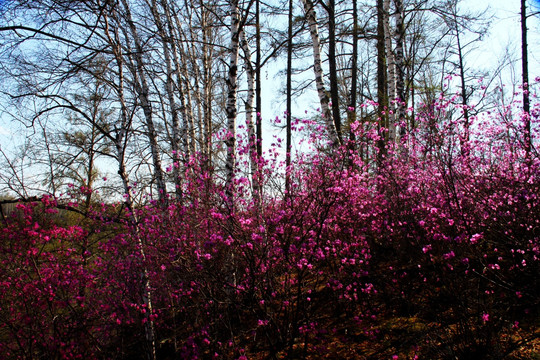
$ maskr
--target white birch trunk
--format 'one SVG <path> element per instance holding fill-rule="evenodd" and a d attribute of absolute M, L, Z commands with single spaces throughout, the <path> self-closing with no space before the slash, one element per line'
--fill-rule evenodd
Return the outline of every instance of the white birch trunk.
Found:
<path fill-rule="evenodd" d="M 400 130 L 400 137 L 404 136 L 406 132 L 405 117 L 406 110 L 405 97 L 405 83 L 404 60 L 404 40 L 405 32 L 403 16 L 404 9 L 403 6 L 403 0 L 394 0 L 395 10 L 396 38 L 395 58 L 396 74 L 396 98 L 398 99 L 396 113 L 397 111 L 397 119 Z"/>
<path fill-rule="evenodd" d="M 204 87 L 203 88 L 203 99 L 202 103 L 203 107 L 203 126 L 204 130 L 203 143 L 204 149 L 203 153 L 206 155 L 207 169 L 211 168 L 212 160 L 211 144 L 212 138 L 212 111 L 211 113 L 213 79 L 211 75 L 211 61 L 213 53 L 213 48 L 207 45 L 209 38 L 208 33 L 209 29 L 204 27 L 202 37 L 203 41 L 202 48 L 203 57 L 202 58 Z M 202 16 L 203 22 L 203 27 L 206 23 L 207 15 L 205 11 Z"/>
<path fill-rule="evenodd" d="M 242 30 L 241 35 L 241 44 L 244 54 L 244 61 L 246 68 L 248 91 L 245 104 L 246 114 L 246 123 L 248 132 L 250 164 L 251 169 L 252 187 L 253 197 L 257 205 L 259 203 L 260 195 L 259 168 L 259 160 L 257 150 L 257 139 L 253 117 L 253 113 L 255 96 L 255 70 L 251 62 L 251 51 L 244 32 Z"/>
<path fill-rule="evenodd" d="M 189 12 L 188 19 L 189 23 L 188 30 L 189 28 L 190 41 L 185 42 L 193 44 L 189 48 L 187 53 L 188 53 L 192 63 L 191 71 L 194 71 L 190 76 L 196 80 L 193 83 L 193 92 L 197 109 L 197 129 L 199 130 L 198 135 L 198 144 L 202 143 L 203 124 L 202 123 L 203 119 L 202 112 L 202 99 L 199 80 L 201 78 L 198 61 L 200 56 L 198 52 L 198 46 L 194 45 L 201 43 L 198 37 L 199 31 L 194 31 L 194 27 L 192 24 L 191 12 Z M 192 141 L 191 142 L 191 149 L 194 154 L 195 152 L 195 117 L 192 116 L 189 130 Z M 188 103 L 191 109 L 193 107 L 192 103 L 191 90 L 188 94 Z M 188 78 L 187 67 L 184 66 L 184 68 L 186 79 Z"/>
<path fill-rule="evenodd" d="M 226 196 L 231 208 L 234 202 L 233 196 L 234 192 L 234 176 L 236 165 L 236 132 L 237 102 L 237 71 L 239 51 L 239 37 L 240 37 L 238 0 L 230 0 L 231 24 L 231 42 L 229 51 L 230 55 L 228 77 L 226 81 L 228 94 L 226 106 L 227 122 L 227 132 L 225 142 L 227 148 L 226 165 Z"/>
<path fill-rule="evenodd" d="M 396 118 L 395 114 L 396 84 L 396 66 L 392 42 L 392 34 L 390 26 L 390 0 L 384 0 L 383 6 L 384 8 L 384 32 L 386 53 L 388 74 L 388 84 L 389 108 L 388 121 L 389 143 L 395 142 L 396 136 Z"/>
<path fill-rule="evenodd" d="M 149 98 L 149 87 L 144 70 L 144 63 L 142 55 L 143 49 L 140 38 L 132 18 L 130 9 L 126 0 L 122 0 L 125 12 L 125 18 L 128 24 L 129 28 L 135 47 L 134 57 L 135 63 L 131 70 L 134 80 L 135 89 L 142 107 L 146 123 L 147 133 L 151 153 L 154 175 L 156 181 L 158 192 L 158 196 L 161 204 L 166 204 L 167 198 L 166 187 L 163 175 L 163 171 L 161 161 L 157 136 L 153 119 L 153 112 L 152 105 Z M 125 32 L 126 42 L 129 36 Z"/>
<path fill-rule="evenodd" d="M 180 55 L 181 61 L 177 61 L 178 76 L 178 80 L 181 87 L 186 88 L 183 93 L 184 99 L 187 103 L 186 118 L 183 125 L 182 134 L 183 141 L 187 157 L 191 154 L 196 154 L 196 145 L 194 118 L 191 95 L 191 85 L 187 79 L 195 77 L 195 84 L 197 84 L 197 80 L 199 77 L 197 67 L 195 64 L 195 74 L 189 74 L 187 64 L 189 56 L 191 56 L 191 61 L 196 61 L 193 52 L 185 51 L 182 45 L 182 42 L 188 44 L 193 44 L 197 42 L 192 36 L 189 40 L 182 30 L 182 25 L 177 13 L 174 13 L 173 15 L 177 30 L 177 39 L 181 42 L 177 47 L 178 53 Z M 188 17 L 190 31 L 191 33 L 191 13 Z M 180 69 L 182 72 L 182 80 L 180 80 Z M 194 92 L 198 93 L 197 88 Z M 193 49 L 194 45 L 190 47 Z"/>
<path fill-rule="evenodd" d="M 165 31 L 165 27 L 158 11 L 158 5 L 156 0 L 152 0 L 150 7 L 155 21 L 162 46 L 166 69 L 166 89 L 172 121 L 172 142 L 171 144 L 173 164 L 172 170 L 174 179 L 176 199 L 180 201 L 182 198 L 182 187 L 180 167 L 180 128 L 179 113 L 183 107 L 178 107 L 176 102 L 173 76 L 174 72 L 172 65 L 171 53 L 169 47 L 173 47 L 171 28 L 169 12 L 165 2 L 161 1 L 162 6 L 164 11 L 167 16 L 169 28 L 169 35 Z M 185 106 L 183 109 L 185 111 Z"/>
<path fill-rule="evenodd" d="M 314 69 L 316 85 L 323 116 L 333 147 L 338 147 L 341 145 L 333 118 L 331 110 L 329 106 L 329 98 L 324 83 L 324 79 L 321 56 L 320 43 L 317 20 L 313 2 L 310 0 L 303 0 L 304 9 L 308 23 L 310 27 L 310 32 L 312 41 L 314 64 Z"/>
<path fill-rule="evenodd" d="M 130 211 L 132 223 L 137 224 L 134 211 L 132 211 L 132 202 L 128 177 L 125 167 L 124 159 L 126 146 L 125 145 L 129 123 L 123 92 L 123 57 L 118 34 L 116 33 L 116 43 L 118 46 L 115 54 L 119 69 L 119 96 L 122 106 L 121 119 L 122 127 L 116 142 L 117 155 L 119 164 L 119 174 L 122 180 L 125 193 L 127 197 L 125 201 L 127 206 Z M 152 317 L 153 313 L 151 286 L 147 268 L 143 267 L 143 271 L 140 275 L 142 280 L 142 287 L 141 291 L 143 304 L 145 305 L 147 310 L 145 314 L 146 323 L 145 324 L 145 334 L 147 346 L 147 351 L 146 355 L 148 360 L 156 360 L 156 347 L 154 321 Z M 144 263 L 146 256 L 143 241 L 139 236 L 137 227 L 134 233 L 138 241 L 139 249 L 139 254 Z M 124 0 L 123 0 L 127 12 L 130 13 Z"/>

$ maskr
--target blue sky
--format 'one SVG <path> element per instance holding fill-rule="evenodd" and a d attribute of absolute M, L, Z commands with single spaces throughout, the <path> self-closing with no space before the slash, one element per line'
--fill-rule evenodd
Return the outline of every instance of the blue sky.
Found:
<path fill-rule="evenodd" d="M 469 56 L 467 60 L 469 66 L 483 68 L 495 65 L 507 47 L 519 61 L 521 33 L 520 28 L 520 1 L 512 0 L 469 1 L 465 0 L 461 3 L 467 7 L 478 9 L 485 9 L 488 5 L 494 15 L 492 19 L 492 27 L 484 42 L 477 51 Z M 276 78 L 277 71 L 283 69 L 283 63 L 275 63 L 269 65 L 263 72 L 264 79 L 263 94 L 263 108 L 262 115 L 265 123 L 277 116 L 282 116 L 285 110 L 285 106 L 282 95 L 278 95 L 284 85 L 284 78 Z M 540 74 L 540 23 L 540 15 L 529 18 L 528 23 L 529 31 L 528 35 L 530 68 L 529 72 L 531 80 Z M 316 92 L 312 91 L 295 100 L 293 115 L 298 116 L 304 115 L 304 111 L 316 108 L 318 99 Z M 13 136 L 13 132 L 7 129 L 8 125 L 0 120 L 0 144 Z M 504 78 L 505 83 L 512 83 L 511 73 L 516 77 L 520 77 L 521 71 L 518 61 L 514 66 L 514 71 L 508 70 L 509 75 Z M 540 11 L 540 0 L 528 0 L 529 12 Z M 10 0 L 0 0 L 0 7 L 4 6 Z"/>

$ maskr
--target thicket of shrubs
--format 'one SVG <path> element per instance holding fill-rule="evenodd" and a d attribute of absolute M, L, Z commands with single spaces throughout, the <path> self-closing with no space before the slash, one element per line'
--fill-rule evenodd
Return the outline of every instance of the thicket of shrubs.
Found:
<path fill-rule="evenodd" d="M 440 119 L 434 126 L 428 114 L 418 118 L 418 128 L 377 158 L 377 134 L 356 128 L 357 146 L 334 151 L 317 149 L 300 156 L 289 170 L 292 186 L 287 194 L 267 192 L 256 202 L 245 188 L 236 188 L 234 201 L 225 199 L 223 186 L 195 170 L 186 181 L 183 203 L 150 203 L 129 213 L 119 204 L 95 204 L 87 217 L 61 224 L 54 215 L 58 199 L 42 197 L 40 203 L 18 204 L 19 209 L 0 228 L 0 357 L 8 359 L 143 358 L 150 352 L 147 334 L 153 328 L 158 359 L 338 359 L 535 359 L 539 357 L 540 231 L 540 160 L 534 147 L 528 154 L 523 147 L 522 119 L 486 118 L 471 125 L 469 141 L 463 141 L 461 122 Z M 269 167 L 265 171 L 266 187 L 279 175 Z M 535 122 L 533 145 L 538 138 Z"/>

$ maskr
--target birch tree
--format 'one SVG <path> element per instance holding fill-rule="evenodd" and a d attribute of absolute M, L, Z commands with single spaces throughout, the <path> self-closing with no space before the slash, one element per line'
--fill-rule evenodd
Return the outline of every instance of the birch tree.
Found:
<path fill-rule="evenodd" d="M 529 159 L 532 146 L 531 132 L 530 109 L 529 91 L 528 66 L 528 58 L 527 35 L 527 28 L 526 21 L 527 17 L 526 8 L 526 0 L 521 0 L 521 8 L 520 12 L 521 18 L 521 29 L 522 65 L 522 76 L 523 98 L 523 108 L 525 119 L 524 130 L 525 152 L 526 150 L 527 159 Z"/>
<path fill-rule="evenodd" d="M 127 29 L 122 29 L 127 42 L 126 46 L 130 47 L 129 43 L 130 35 L 136 50 L 129 52 L 134 61 L 129 63 L 129 67 L 133 77 L 134 86 L 144 114 L 146 126 L 146 133 L 149 143 L 153 165 L 153 175 L 156 181 L 159 200 L 164 206 L 167 202 L 167 191 L 164 179 L 161 158 L 153 116 L 153 110 L 150 98 L 150 91 L 147 78 L 145 71 L 145 64 L 143 58 L 143 48 L 140 36 L 133 20 L 130 7 L 127 0 L 122 0 L 124 14 L 123 14 L 129 28 L 129 35 Z"/>
<path fill-rule="evenodd" d="M 329 104 L 329 97 L 324 82 L 324 75 L 322 67 L 321 50 L 319 35 L 318 24 L 314 4 L 311 0 L 303 0 L 304 9 L 306 18 L 309 25 L 313 52 L 313 66 L 317 91 L 321 108 L 322 115 L 327 128 L 332 146 L 336 148 L 340 146 L 341 142 L 337 132 L 336 125 Z"/>
<path fill-rule="evenodd" d="M 227 131 L 225 139 L 227 150 L 226 162 L 225 166 L 226 170 L 226 194 L 229 205 L 232 206 L 233 202 L 233 196 L 234 176 L 236 165 L 236 128 L 237 106 L 237 79 L 240 33 L 241 29 L 240 24 L 240 17 L 238 4 L 238 0 L 230 0 L 229 6 L 230 10 L 230 34 L 231 38 L 229 50 L 229 55 L 228 76 L 226 81 L 227 85 L 227 102 L 226 106 L 227 122 Z"/>
<path fill-rule="evenodd" d="M 394 15 L 396 30 L 395 35 L 396 35 L 395 39 L 396 43 L 395 48 L 395 67 L 396 75 L 395 86 L 397 106 L 396 105 L 397 120 L 400 131 L 400 136 L 403 137 L 406 132 L 406 109 L 405 84 L 404 43 L 405 37 L 404 14 L 403 0 L 394 0 L 395 11 Z"/>
<path fill-rule="evenodd" d="M 389 143 L 394 143 L 396 138 L 395 109 L 395 99 L 397 98 L 396 89 L 396 63 L 393 49 L 392 38 L 392 30 L 390 24 L 390 0 L 383 0 L 383 16 L 384 36 L 384 40 L 386 52 L 387 77 L 388 89 L 388 99 L 389 97 L 388 106 L 388 139 Z"/>
<path fill-rule="evenodd" d="M 285 190 L 288 195 L 290 188 L 290 174 L 288 170 L 291 164 L 292 136 L 292 77 L 293 35 L 293 0 L 289 0 L 288 5 L 288 26 L 287 49 L 287 63 L 286 86 L 286 165 Z"/>
<path fill-rule="evenodd" d="M 248 132 L 248 145 L 249 149 L 250 165 L 252 184 L 252 193 L 256 204 L 258 204 L 260 199 L 261 191 L 259 178 L 260 174 L 259 164 L 260 162 L 257 147 L 258 147 L 257 142 L 258 142 L 255 122 L 253 114 L 255 97 L 256 95 L 255 87 L 256 72 L 251 60 L 251 52 L 245 32 L 241 31 L 241 45 L 244 55 L 244 63 L 246 68 L 247 86 L 248 88 L 247 97 L 245 101 L 246 124 Z M 257 114 L 255 114 L 255 118 L 258 118 Z"/>
<path fill-rule="evenodd" d="M 255 10 L 256 41 L 255 77 L 255 96 L 256 110 L 255 108 L 256 116 L 256 145 L 258 160 L 262 159 L 262 119 L 261 115 L 262 111 L 261 86 L 261 70 L 262 66 L 261 51 L 261 26 L 260 17 L 261 13 L 260 4 L 260 0 L 255 0 L 256 9 Z"/>
<path fill-rule="evenodd" d="M 118 68 L 118 85 L 115 87 L 120 105 L 120 118 L 119 125 L 114 141 L 118 165 L 118 173 L 121 179 L 124 189 L 124 202 L 130 214 L 132 224 L 138 223 L 133 207 L 131 186 L 125 164 L 126 152 L 126 148 L 132 124 L 131 116 L 128 115 L 128 108 L 124 94 L 124 59 L 123 50 L 119 34 L 119 30 L 118 26 L 110 27 L 107 16 L 105 16 L 105 34 L 113 50 L 114 57 Z M 146 349 L 146 356 L 148 360 L 156 360 L 156 347 L 152 299 L 151 286 L 147 269 L 144 266 L 141 275 L 143 286 L 141 293 L 143 302 L 147 308 L 145 325 Z M 146 261 L 145 245 L 135 228 L 135 235 L 139 243 L 139 253 L 143 261 Z M 112 12 L 115 16 L 116 25 L 118 25 L 118 13 L 114 9 Z"/>
<path fill-rule="evenodd" d="M 356 110 L 358 79 L 358 34 L 359 30 L 357 1 L 355 0 L 353 1 L 352 16 L 352 47 L 351 66 L 351 86 L 349 94 L 348 109 L 348 117 L 349 127 L 356 119 Z M 354 133 L 355 132 L 351 131 L 349 137 L 350 142 L 354 144 Z"/>
<path fill-rule="evenodd" d="M 329 0 L 327 5 L 323 0 L 322 5 L 328 13 L 328 57 L 329 69 L 330 91 L 330 95 L 332 106 L 331 105 L 333 121 L 340 144 L 342 143 L 341 125 L 340 102 L 338 88 L 338 75 L 336 53 L 336 7 L 335 0 Z"/>
<path fill-rule="evenodd" d="M 378 134 L 379 132 L 377 162 L 379 166 L 382 166 L 382 161 L 386 153 L 386 149 L 388 122 L 388 89 L 386 60 L 385 21 L 384 0 L 377 0 L 377 41 L 376 45 L 377 53 L 377 83 L 378 123 Z"/>
<path fill-rule="evenodd" d="M 175 192 L 177 200 L 182 200 L 182 186 L 179 168 L 180 162 L 180 123 L 179 112 L 183 112 L 185 117 L 185 105 L 178 108 L 175 95 L 173 62 L 171 54 L 175 49 L 173 44 L 171 31 L 172 29 L 170 16 L 166 16 L 168 27 L 166 31 L 165 25 L 162 21 L 156 0 L 152 0 L 149 5 L 157 30 L 158 36 L 160 37 L 166 68 L 166 84 L 165 88 L 168 101 L 169 109 L 172 120 L 172 137 L 171 146 L 173 161 L 173 165 L 172 169 L 173 173 L 175 188 Z M 166 2 L 162 1 L 163 12 L 167 15 L 169 15 Z M 182 85 L 178 84 L 177 89 Z M 175 64 L 179 63 L 176 59 Z"/>

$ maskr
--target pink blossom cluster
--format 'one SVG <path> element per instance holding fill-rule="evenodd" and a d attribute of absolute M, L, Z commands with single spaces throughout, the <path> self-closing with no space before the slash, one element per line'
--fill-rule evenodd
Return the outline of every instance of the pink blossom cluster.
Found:
<path fill-rule="evenodd" d="M 514 339 L 534 339 L 538 315 L 540 248 L 540 160 L 538 154 L 538 121 L 533 117 L 533 152 L 525 153 L 521 118 L 512 119 L 509 112 L 480 118 L 470 123 L 464 138 L 464 122 L 449 115 L 453 102 L 441 99 L 435 105 L 417 110 L 415 127 L 394 144 L 388 144 L 381 161 L 376 161 L 381 134 L 359 120 L 352 126 L 357 139 L 340 150 L 328 150 L 324 137 L 311 135 L 312 152 L 298 155 L 286 172 L 292 183 L 287 193 L 278 191 L 283 170 L 276 161 L 262 162 L 261 183 L 267 190 L 256 202 L 251 196 L 249 178 L 236 178 L 234 202 L 226 201 L 224 186 L 193 160 L 182 203 L 140 205 L 128 214 L 121 204 L 98 204 L 84 217 L 57 210 L 60 200 L 43 197 L 41 203 L 24 203 L 0 228 L 0 359 L 46 358 L 56 359 L 141 358 L 148 352 L 147 329 L 152 322 L 158 358 L 213 359 L 318 358 L 325 353 L 330 358 L 475 358 L 475 354 L 515 352 Z M 303 132 L 317 124 L 302 122 Z M 151 295 L 152 307 L 144 300 Z"/>

